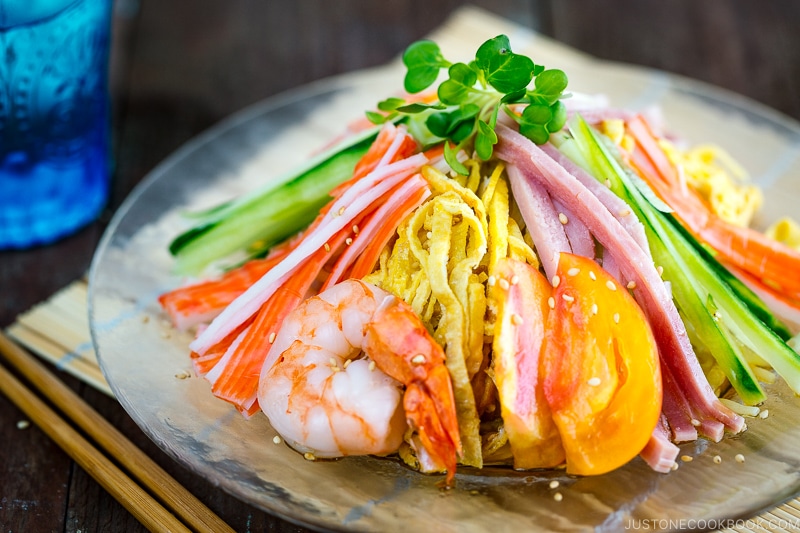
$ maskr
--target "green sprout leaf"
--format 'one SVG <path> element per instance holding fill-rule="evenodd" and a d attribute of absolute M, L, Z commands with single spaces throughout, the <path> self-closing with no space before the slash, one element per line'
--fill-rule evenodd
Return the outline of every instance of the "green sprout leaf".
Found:
<path fill-rule="evenodd" d="M 443 57 L 437 44 L 428 40 L 422 40 L 414 43 L 408 47 L 403 55 L 403 62 L 408 69 L 404 81 L 404 86 L 407 91 L 412 94 L 420 92 L 431 86 L 437 79 L 440 69 L 448 67 L 449 63 Z"/>
<path fill-rule="evenodd" d="M 493 153 L 493 146 L 497 143 L 498 139 L 493 127 L 481 120 L 477 120 L 477 125 L 478 129 L 475 142 L 475 150 L 478 156 L 485 161 L 490 159 Z"/>
<path fill-rule="evenodd" d="M 469 171 L 466 166 L 457 159 L 458 147 L 454 147 L 448 142 L 444 142 L 444 157 L 449 166 L 456 172 L 462 175 L 468 175 Z"/>

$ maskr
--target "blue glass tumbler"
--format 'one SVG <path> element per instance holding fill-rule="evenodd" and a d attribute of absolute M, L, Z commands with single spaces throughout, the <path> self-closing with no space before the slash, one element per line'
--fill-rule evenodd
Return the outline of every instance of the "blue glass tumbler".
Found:
<path fill-rule="evenodd" d="M 0 0 L 0 249 L 20 249 L 52 242 L 74 232 L 97 217 L 108 199 L 110 164 L 108 72 L 112 0 Z"/>

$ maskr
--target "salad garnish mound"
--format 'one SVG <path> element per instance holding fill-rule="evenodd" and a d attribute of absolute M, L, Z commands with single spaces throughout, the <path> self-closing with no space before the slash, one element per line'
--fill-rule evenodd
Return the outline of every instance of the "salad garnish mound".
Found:
<path fill-rule="evenodd" d="M 287 178 L 192 217 L 193 224 L 171 243 L 176 272 L 194 280 L 160 296 L 160 303 L 177 328 L 197 332 L 189 347 L 195 371 L 211 383 L 211 392 L 250 418 L 262 411 L 285 442 L 309 459 L 363 454 L 395 455 L 420 472 L 446 472 L 445 484 L 454 485 L 456 465 L 508 464 L 516 469 L 563 468 L 571 475 L 600 475 L 640 458 L 658 473 L 675 469 L 680 444 L 702 438 L 717 441 L 745 430 L 745 417 L 757 414 L 777 378 L 799 394 L 800 248 L 795 222 L 785 217 L 763 233 L 749 226 L 764 198 L 729 155 L 715 146 L 687 147 L 649 114 L 610 107 L 602 97 L 574 98 L 567 91 L 568 75 L 513 52 L 507 35 L 483 42 L 469 62 L 449 62 L 434 41 L 417 41 L 403 53 L 405 91 L 381 101 L 334 146 L 313 158 Z"/>

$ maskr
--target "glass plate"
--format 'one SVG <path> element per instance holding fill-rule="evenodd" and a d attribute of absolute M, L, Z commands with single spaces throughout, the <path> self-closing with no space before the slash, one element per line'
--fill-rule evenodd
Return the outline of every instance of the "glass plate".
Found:
<path fill-rule="evenodd" d="M 410 530 L 473 531 L 612 531 L 626 528 L 673 529 L 725 527 L 723 519 L 749 517 L 799 492 L 800 410 L 796 399 L 781 382 L 770 388 L 767 419 L 749 419 L 747 432 L 716 444 L 702 440 L 682 446 L 682 454 L 693 458 L 668 475 L 654 473 L 638 458 L 615 472 L 598 477 L 569 477 L 558 471 L 517 472 L 507 468 L 459 469 L 455 490 L 440 491 L 441 477 L 417 474 L 393 460 L 364 457 L 311 463 L 283 444 L 273 444 L 274 432 L 262 414 L 246 421 L 227 404 L 213 397 L 205 380 L 192 377 L 187 347 L 191 336 L 171 330 L 156 301 L 157 295 L 184 282 L 171 274 L 167 243 L 186 226 L 182 211 L 208 206 L 251 188 L 262 179 L 276 179 L 342 131 L 347 123 L 379 100 L 395 92 L 402 79 L 395 65 L 327 80 L 275 98 L 240 113 L 186 145 L 152 172 L 119 209 L 100 245 L 91 269 L 90 316 L 93 338 L 105 376 L 122 405 L 147 434 L 173 458 L 244 501 L 289 520 L 315 528 L 373 531 L 390 529 L 401 523 Z M 572 87 L 583 92 L 608 94 L 613 104 L 639 110 L 658 103 L 671 128 L 693 142 L 706 141 L 719 144 L 734 154 L 766 191 L 765 217 L 757 222 L 762 226 L 784 213 L 798 217 L 799 182 L 793 173 L 800 145 L 799 125 L 770 110 L 740 97 L 698 83 L 647 70 L 595 61 L 581 61 L 569 66 Z M 743 464 L 733 459 L 738 453 L 747 458 Z M 550 489 L 552 479 L 560 481 L 557 489 Z M 554 500 L 556 490 L 564 499 Z"/>

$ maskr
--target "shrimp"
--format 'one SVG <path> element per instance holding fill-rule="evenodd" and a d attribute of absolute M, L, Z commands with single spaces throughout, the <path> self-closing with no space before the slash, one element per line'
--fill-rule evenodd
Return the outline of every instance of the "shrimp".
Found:
<path fill-rule="evenodd" d="M 386 455 L 397 451 L 409 427 L 418 433 L 411 443 L 424 470 L 447 471 L 447 485 L 451 484 L 461 446 L 451 380 L 444 362 L 444 352 L 428 333 L 420 320 L 406 303 L 381 289 L 365 282 L 351 279 L 338 284 L 306 300 L 287 316 L 267 356 L 259 379 L 258 402 L 274 429 L 296 450 L 322 458 L 356 455 Z"/>

